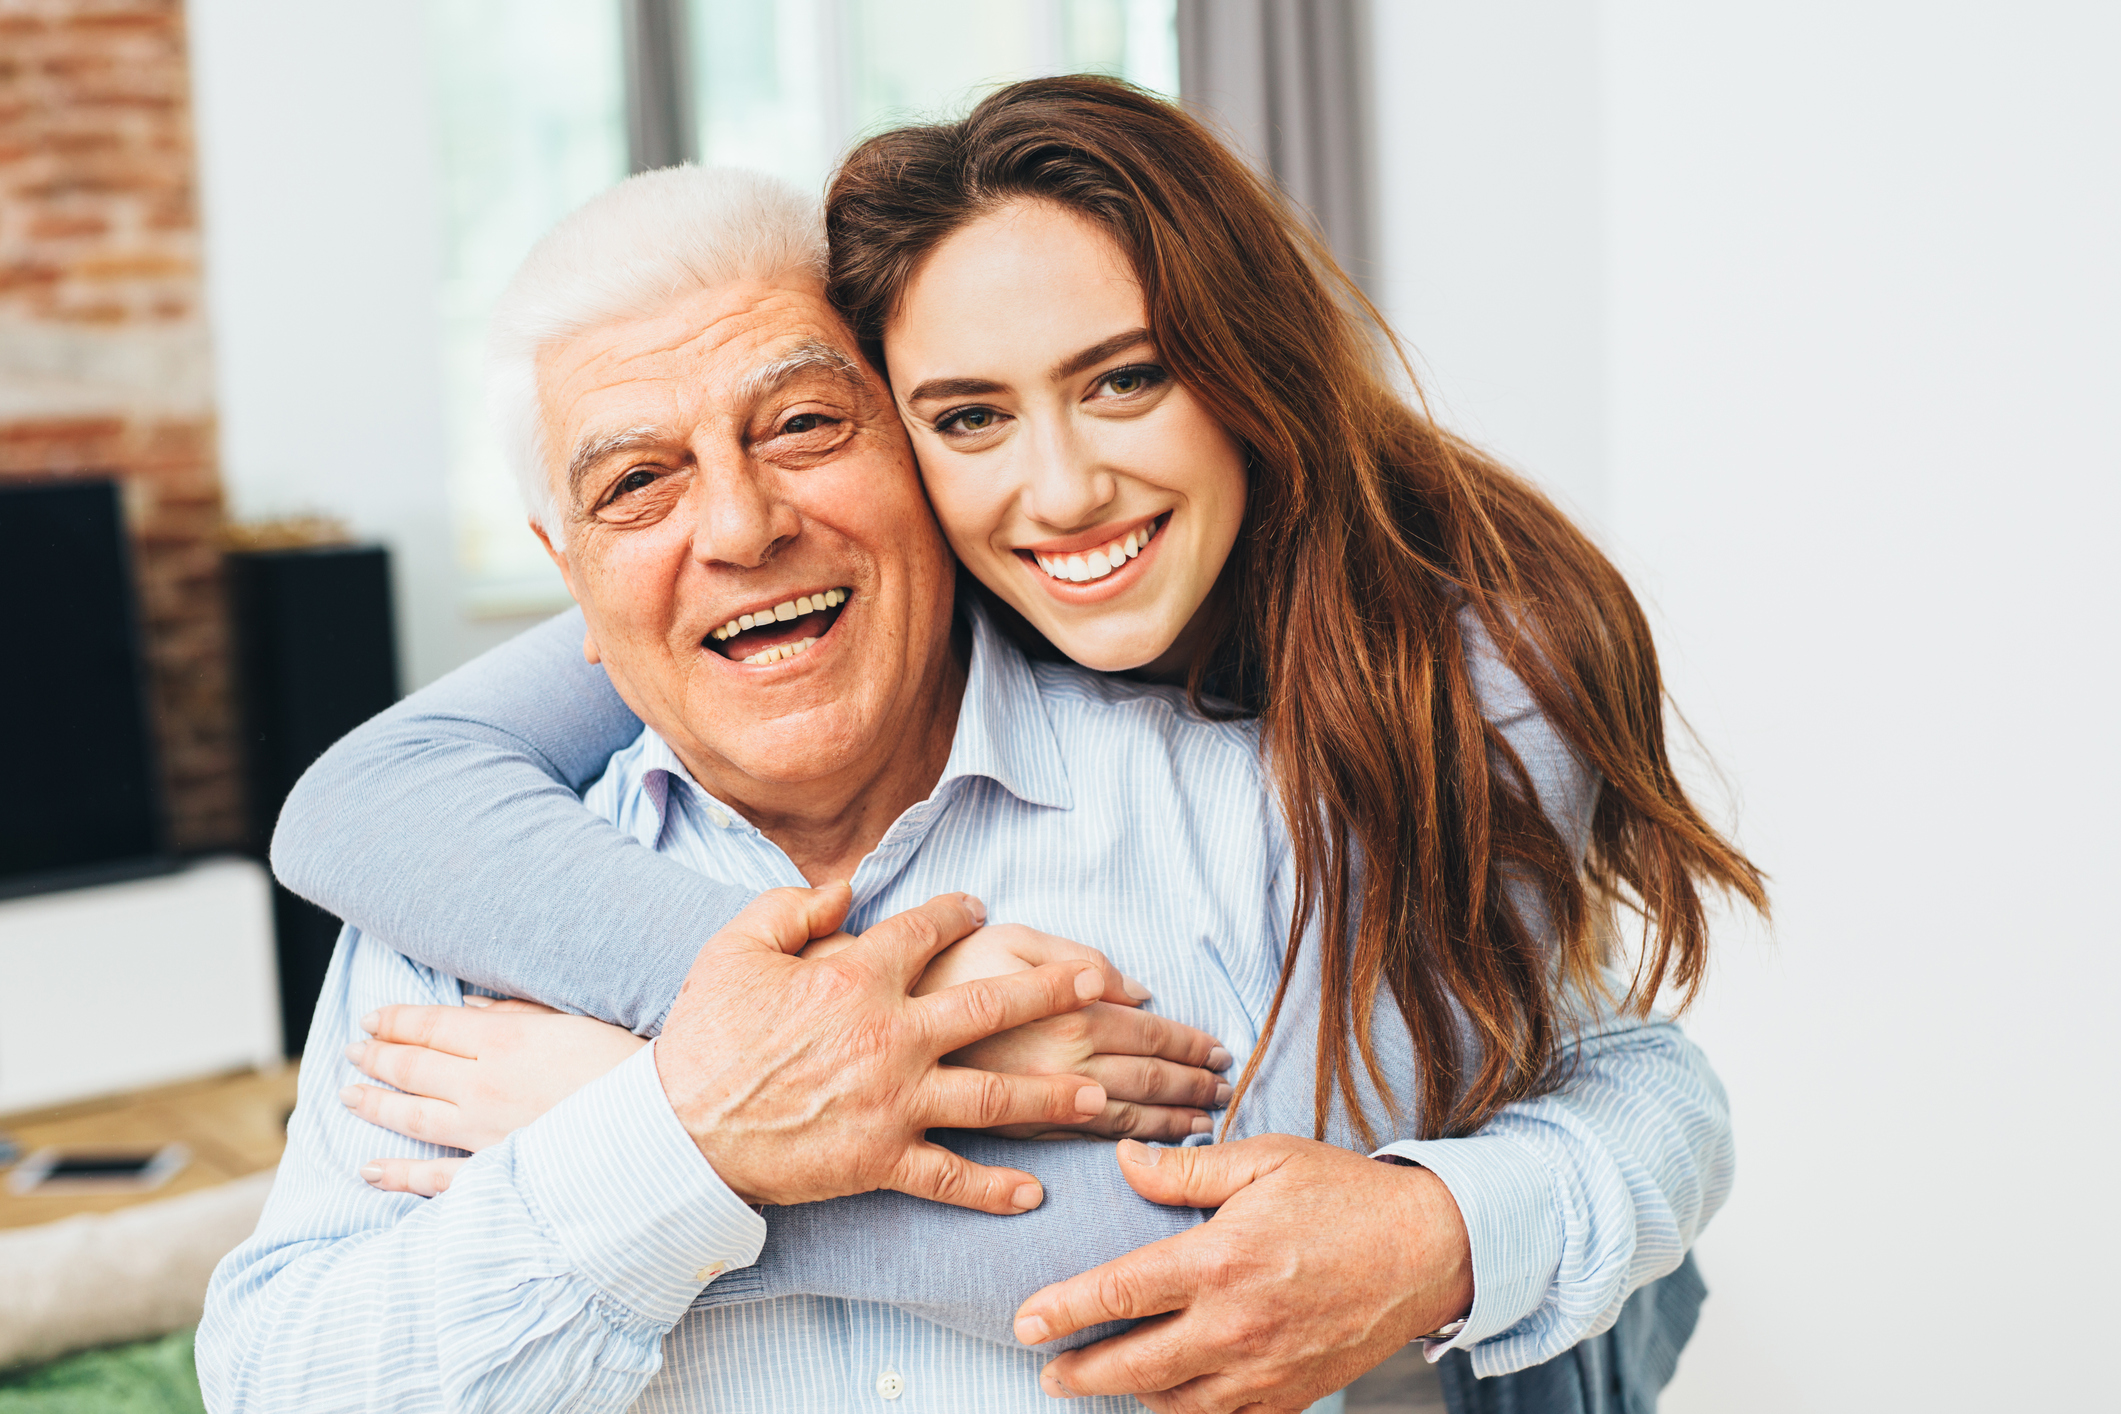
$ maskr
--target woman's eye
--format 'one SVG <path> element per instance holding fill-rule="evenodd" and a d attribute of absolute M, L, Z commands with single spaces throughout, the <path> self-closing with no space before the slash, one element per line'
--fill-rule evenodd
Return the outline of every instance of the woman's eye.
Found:
<path fill-rule="evenodd" d="M 989 430 L 999 423 L 999 415 L 992 409 L 981 407 L 973 407 L 954 411 L 937 420 L 937 431 L 946 432 L 974 433 Z"/>
<path fill-rule="evenodd" d="M 1112 394 L 1124 397 L 1144 391 L 1161 383 L 1165 376 L 1161 369 L 1149 366 L 1131 366 L 1111 372 L 1101 380 L 1101 386 Z"/>

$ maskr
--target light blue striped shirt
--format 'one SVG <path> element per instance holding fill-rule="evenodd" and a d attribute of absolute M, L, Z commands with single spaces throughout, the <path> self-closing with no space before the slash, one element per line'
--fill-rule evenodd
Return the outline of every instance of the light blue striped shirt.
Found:
<path fill-rule="evenodd" d="M 386 1153 L 438 1154 L 354 1118 L 335 1097 L 356 1076 L 341 1054 L 365 1013 L 388 1002 L 460 1003 L 464 985 L 348 928 L 321 998 L 282 1171 L 257 1234 L 217 1270 L 197 1351 L 210 1407 L 274 1409 L 1032 1410 L 1049 1407 L 1035 1380 L 1045 1355 L 1014 1346 L 1008 1318 L 1031 1289 L 1200 1220 L 1133 1196 L 1101 1143 L 1022 1145 L 967 1137 L 978 1157 L 1039 1172 L 1050 1198 L 1037 1213 L 997 1219 L 883 1193 L 756 1215 L 719 1182 L 668 1109 L 649 1049 L 470 1163 L 438 1200 L 375 1193 L 356 1176 L 361 1162 Z M 931 796 L 902 815 L 855 874 L 852 931 L 949 889 L 977 893 L 995 921 L 1020 922 L 1098 947 L 1156 992 L 1155 1008 L 1217 1035 L 1242 1061 L 1256 1041 L 1281 965 L 1293 882 L 1286 837 L 1264 780 L 1253 724 L 1203 721 L 1176 694 L 1058 665 L 1031 665 L 975 613 L 972 664 L 949 763 Z M 1731 1147 L 1721 1091 L 1696 1051 L 1669 1025 L 1591 1016 L 1567 1090 L 1514 1107 L 1474 1138 L 1386 1145 L 1439 1173 L 1456 1197 L 1472 1235 L 1477 1301 L 1461 1343 L 1484 1374 L 1536 1364 L 1609 1325 L 1632 1289 L 1673 1267 L 1728 1188 Z M 733 810 L 702 792 L 658 736 L 646 730 L 589 791 L 588 806 L 651 849 L 753 889 L 804 882 L 784 854 Z M 1549 811 L 1579 839 L 1596 787 L 1541 721 L 1521 687 L 1486 652 L 1475 660 L 1485 708 L 1526 761 Z M 1291 1006 L 1239 1130 L 1310 1133 L 1316 975 L 1300 966 Z M 1397 1093 L 1411 1094 L 1405 1031 L 1387 1002 L 1375 1033 Z M 1371 1117 L 1396 1137 L 1415 1131 L 1374 1103 Z M 1085 1400 L 1074 1408 L 1131 1408 L 1132 1400 Z"/>

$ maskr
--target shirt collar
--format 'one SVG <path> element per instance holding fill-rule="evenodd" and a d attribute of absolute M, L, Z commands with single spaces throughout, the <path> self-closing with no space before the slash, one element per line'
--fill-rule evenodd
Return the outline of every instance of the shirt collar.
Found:
<path fill-rule="evenodd" d="M 971 661 L 950 754 L 934 792 L 938 796 L 952 780 L 968 777 L 988 777 L 1028 804 L 1072 810 L 1073 799 L 1064 759 L 1045 711 L 1034 670 L 1026 656 L 995 627 L 981 605 L 961 602 L 972 633 Z M 652 728 L 644 728 L 638 769 L 641 786 L 651 801 L 659 824 L 669 819 L 668 799 L 673 778 L 710 802 L 714 798 L 694 781 L 678 756 Z"/>
<path fill-rule="evenodd" d="M 989 777 L 1026 803 L 1053 808 L 1073 809 L 1073 799 L 1064 760 L 1044 706 L 1035 671 L 1022 652 L 1002 634 L 979 603 L 961 596 L 959 605 L 972 630 L 971 664 L 951 751 L 937 790 L 957 777 L 977 776 Z"/>

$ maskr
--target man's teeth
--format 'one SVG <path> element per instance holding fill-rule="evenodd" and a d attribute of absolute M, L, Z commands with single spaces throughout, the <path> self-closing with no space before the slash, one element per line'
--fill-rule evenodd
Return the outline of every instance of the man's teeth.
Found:
<path fill-rule="evenodd" d="M 771 647 L 740 660 L 747 665 L 766 665 L 794 657 L 806 651 L 819 640 L 815 637 L 806 637 L 790 643 Z"/>
<path fill-rule="evenodd" d="M 1157 533 L 1159 521 L 1152 521 L 1146 526 L 1108 544 L 1088 552 L 1064 555 L 1034 555 L 1035 562 L 1051 577 L 1068 582 L 1081 583 L 1101 579 L 1137 555 Z"/>
<path fill-rule="evenodd" d="M 802 596 L 756 613 L 742 615 L 711 632 L 711 637 L 718 641 L 723 641 L 739 633 L 764 624 L 790 621 L 801 616 L 837 607 L 848 599 L 848 590 L 833 589 L 814 595 Z"/>

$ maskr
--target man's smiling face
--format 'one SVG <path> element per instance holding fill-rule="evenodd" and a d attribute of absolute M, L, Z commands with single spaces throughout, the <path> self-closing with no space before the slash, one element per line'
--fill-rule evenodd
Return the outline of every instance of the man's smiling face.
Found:
<path fill-rule="evenodd" d="M 567 543 L 553 554 L 588 621 L 587 649 L 635 712 L 668 741 L 704 787 L 742 804 L 749 784 L 786 788 L 860 771 L 924 729 L 953 681 L 949 642 L 953 566 L 923 494 L 905 434 L 887 395 L 812 278 L 734 282 L 681 298 L 653 317 L 605 325 L 548 348 L 537 363 L 543 439 Z"/>

